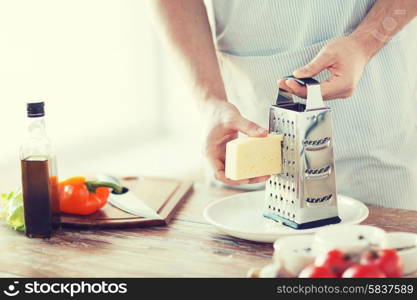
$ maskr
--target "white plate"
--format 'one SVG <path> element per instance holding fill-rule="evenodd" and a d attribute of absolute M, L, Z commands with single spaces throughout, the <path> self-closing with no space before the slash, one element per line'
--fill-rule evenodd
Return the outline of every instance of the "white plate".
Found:
<path fill-rule="evenodd" d="M 259 242 L 267 242 L 272 243 L 278 238 L 285 235 L 304 234 L 310 234 L 315 232 L 321 227 L 301 230 L 297 230 L 283 225 L 279 226 L 271 226 L 267 219 L 262 216 L 263 210 L 265 191 L 257 191 L 238 194 L 220 199 L 212 203 L 205 209 L 204 214 L 205 219 L 223 233 L 239 238 Z M 359 201 L 343 195 L 338 195 L 338 202 L 339 216 L 342 220 L 341 224 L 358 224 L 367 218 L 369 211 L 367 207 Z M 327 225 L 330 226 L 338 226 L 336 225 Z"/>
<path fill-rule="evenodd" d="M 417 271 L 417 234 L 410 233 L 406 232 L 387 232 L 387 238 L 383 247 L 386 248 L 406 248 L 410 247 L 412 248 L 401 250 L 397 250 L 398 255 L 400 256 L 404 266 L 404 274 L 407 275 L 413 273 Z"/>

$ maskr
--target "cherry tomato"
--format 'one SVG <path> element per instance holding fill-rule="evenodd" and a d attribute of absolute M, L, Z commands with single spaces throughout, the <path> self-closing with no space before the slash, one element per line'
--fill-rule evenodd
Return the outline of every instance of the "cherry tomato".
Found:
<path fill-rule="evenodd" d="M 352 266 L 345 271 L 342 276 L 344 278 L 386 278 L 386 276 L 377 266 L 368 264 L 369 265 L 359 265 L 357 264 Z"/>
<path fill-rule="evenodd" d="M 342 251 L 334 249 L 326 253 L 317 256 L 317 257 L 314 264 L 317 266 L 321 266 L 326 267 L 328 268 L 339 276 L 341 276 L 346 269 L 353 265 L 352 257 L 348 255 L 343 253 Z"/>
<path fill-rule="evenodd" d="M 337 278 L 337 275 L 328 268 L 327 267 L 310 265 L 303 269 L 299 275 L 299 278 Z"/>
<path fill-rule="evenodd" d="M 371 251 L 364 254 L 361 261 L 362 264 L 369 264 L 377 266 L 380 270 L 384 272 L 388 278 L 397 278 L 402 277 L 403 273 L 403 265 L 401 259 L 397 254 L 396 250 L 392 249 L 381 249 L 383 250 Z"/>

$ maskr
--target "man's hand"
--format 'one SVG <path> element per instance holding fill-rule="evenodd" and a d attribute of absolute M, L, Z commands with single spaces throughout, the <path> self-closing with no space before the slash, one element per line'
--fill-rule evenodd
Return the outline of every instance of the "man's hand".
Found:
<path fill-rule="evenodd" d="M 353 37 L 347 36 L 348 37 L 339 38 L 331 41 L 324 47 L 321 50 L 313 60 L 305 66 L 295 71 L 293 75 L 298 78 L 313 77 L 319 73 L 326 69 L 333 75 L 321 83 L 321 89 L 324 100 L 340 98 L 348 98 L 352 95 L 361 77 L 364 68 L 372 55 L 365 50 L 360 42 Z M 284 80 L 280 79 L 278 82 L 279 87 L 292 93 L 302 98 L 306 98 L 306 87 L 301 86 L 293 80 Z"/>
<path fill-rule="evenodd" d="M 162 37 L 174 55 L 179 68 L 185 77 L 185 81 L 192 89 L 195 98 L 206 119 L 207 131 L 205 139 L 205 152 L 216 179 L 230 185 L 253 183 L 265 180 L 269 177 L 262 177 L 239 181 L 233 181 L 225 178 L 225 150 L 227 142 L 237 137 L 239 131 L 251 136 L 266 136 L 268 131 L 242 117 L 236 107 L 226 101 L 227 97 L 221 75 L 205 5 L 203 0 L 148 0 L 150 11 L 154 21 Z"/>
<path fill-rule="evenodd" d="M 332 74 L 330 78 L 321 83 L 322 94 L 324 100 L 351 97 L 361 77 L 364 68 L 370 59 L 393 37 L 408 23 L 417 16 L 417 0 L 377 0 L 372 7 L 364 19 L 355 30 L 348 36 L 330 41 L 309 64 L 298 70 L 292 74 L 297 78 L 312 77 L 326 69 Z M 293 80 L 278 80 L 278 86 L 300 97 L 306 98 L 306 88 L 299 85 Z"/>
<path fill-rule="evenodd" d="M 239 131 L 249 136 L 256 137 L 263 137 L 268 134 L 268 130 L 260 127 L 256 124 L 242 117 L 237 108 L 231 103 L 225 101 L 211 100 L 209 106 L 210 107 L 205 107 L 205 113 L 207 117 L 207 128 L 205 144 L 205 154 L 217 180 L 230 185 L 235 185 L 253 183 L 259 182 L 267 180 L 269 176 L 258 177 L 245 180 L 235 181 L 225 178 L 225 151 L 227 142 L 236 138 Z"/>

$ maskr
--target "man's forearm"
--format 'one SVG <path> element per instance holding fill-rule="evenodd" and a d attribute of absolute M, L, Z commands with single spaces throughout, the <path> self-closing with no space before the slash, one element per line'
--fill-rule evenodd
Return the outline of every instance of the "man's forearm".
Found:
<path fill-rule="evenodd" d="M 378 0 L 373 6 L 361 23 L 351 35 L 363 45 L 363 49 L 368 56 L 371 57 L 380 49 L 396 34 L 415 17 L 417 16 L 417 0 Z"/>
<path fill-rule="evenodd" d="M 150 9 L 156 26 L 164 41 L 168 46 L 178 63 L 178 65 L 185 77 L 186 83 L 192 88 L 197 99 L 203 102 L 208 99 L 225 100 L 226 98 L 224 87 L 213 42 L 207 14 L 203 0 L 149 0 Z"/>

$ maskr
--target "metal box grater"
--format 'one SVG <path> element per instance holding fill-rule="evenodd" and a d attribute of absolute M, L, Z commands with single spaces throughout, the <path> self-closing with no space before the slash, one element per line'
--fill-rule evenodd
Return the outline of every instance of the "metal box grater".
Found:
<path fill-rule="evenodd" d="M 332 131 L 332 110 L 324 105 L 319 83 L 311 78 L 300 79 L 288 76 L 307 88 L 307 99 L 306 104 L 295 102 L 292 95 L 281 88 L 278 95 L 277 104 L 270 107 L 269 131 L 284 135 L 282 147 L 282 173 L 272 175 L 266 185 L 266 194 L 264 216 L 296 229 L 303 229 L 341 222 L 338 216 Z"/>

